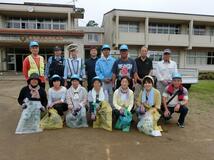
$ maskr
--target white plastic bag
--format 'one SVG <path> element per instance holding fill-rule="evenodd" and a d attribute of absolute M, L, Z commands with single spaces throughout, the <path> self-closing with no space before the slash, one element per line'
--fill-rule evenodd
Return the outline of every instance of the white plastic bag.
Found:
<path fill-rule="evenodd" d="M 145 133 L 146 135 L 155 136 L 162 136 L 161 132 L 159 130 L 155 130 L 154 128 L 153 117 L 151 112 L 146 112 L 145 114 L 140 117 L 140 121 L 138 122 L 137 127 L 139 131 Z"/>
<path fill-rule="evenodd" d="M 40 101 L 28 101 L 27 103 L 26 101 L 27 108 L 23 110 L 19 121 L 16 129 L 15 134 L 20 134 L 35 133 L 44 131 L 40 128 L 40 117 L 41 113 L 40 109 L 42 106 Z"/>
<path fill-rule="evenodd" d="M 81 107 L 81 109 L 77 112 L 76 113 L 72 112 L 68 112 L 66 115 L 66 125 L 70 128 L 75 128 L 88 127 L 86 115 L 86 111 L 85 107 Z"/>

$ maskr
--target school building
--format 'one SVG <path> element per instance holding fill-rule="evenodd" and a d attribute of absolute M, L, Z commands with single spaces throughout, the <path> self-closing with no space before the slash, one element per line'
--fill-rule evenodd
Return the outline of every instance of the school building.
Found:
<path fill-rule="evenodd" d="M 162 51 L 166 48 L 169 48 L 173 51 L 172 58 L 174 60 L 178 63 L 179 68 L 196 68 L 200 71 L 214 71 L 214 15 L 204 15 L 188 14 L 176 13 L 158 12 L 146 11 L 130 10 L 114 9 L 104 14 L 103 19 L 104 37 L 105 42 L 110 44 L 116 51 L 121 44 L 127 44 L 130 49 L 130 57 L 137 57 L 139 53 L 141 46 L 147 46 L 149 49 L 149 53 L 153 60 L 158 61 L 162 55 Z"/>
<path fill-rule="evenodd" d="M 0 71 L 14 71 L 18 72 L 22 71 L 22 62 L 25 57 L 29 54 L 29 49 L 28 45 L 31 40 L 37 40 L 40 45 L 40 54 L 47 60 L 49 56 L 53 55 L 53 47 L 57 45 L 63 47 L 65 56 L 69 56 L 66 48 L 69 44 L 73 43 L 78 45 L 78 49 L 81 57 L 85 58 L 89 58 L 89 50 L 92 45 L 99 47 L 102 45 L 104 36 L 104 29 L 97 27 L 78 27 L 78 19 L 83 19 L 84 15 L 84 8 L 77 8 L 73 5 L 54 4 L 38 3 L 25 3 L 24 4 L 4 3 L 0 3 Z"/>

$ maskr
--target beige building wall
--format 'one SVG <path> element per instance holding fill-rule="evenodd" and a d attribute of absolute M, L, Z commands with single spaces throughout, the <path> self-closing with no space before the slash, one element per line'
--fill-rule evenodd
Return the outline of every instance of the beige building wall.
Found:
<path fill-rule="evenodd" d="M 214 16 L 206 15 L 183 14 L 177 13 L 152 12 L 146 11 L 124 10 L 114 9 L 104 15 L 103 19 L 103 23 L 105 32 L 104 41 L 108 42 L 113 47 L 116 49 L 122 44 L 127 44 L 133 50 L 130 52 L 134 53 L 134 50 L 139 50 L 140 47 L 144 45 L 148 46 L 150 50 L 150 48 L 155 48 L 158 50 L 162 50 L 165 48 L 170 48 L 176 51 L 176 54 L 178 54 L 179 64 L 179 68 L 196 68 L 202 71 L 214 71 L 214 65 L 209 65 L 204 61 L 205 65 L 192 64 L 188 64 L 187 59 L 190 52 L 188 51 L 197 50 L 202 50 L 202 54 L 208 57 L 208 50 L 214 53 L 214 35 L 211 35 L 210 31 L 214 26 Z M 151 33 L 148 32 L 149 27 L 149 23 L 166 24 L 176 24 L 180 25 L 180 34 Z M 119 21 L 126 21 L 130 22 L 134 21 L 139 22 L 139 32 L 119 32 Z M 205 26 L 205 35 L 194 35 L 194 26 Z"/>
<path fill-rule="evenodd" d="M 83 18 L 84 14 L 84 8 L 77 8 L 71 5 L 61 5 L 51 4 L 35 3 L 13 4 L 5 4 L 1 3 L 0 6 L 0 71 L 7 71 L 9 62 L 6 61 L 8 53 L 6 53 L 6 50 L 11 49 L 19 48 L 23 50 L 28 47 L 29 41 L 34 40 L 39 40 L 40 48 L 45 49 L 49 49 L 48 53 L 42 53 L 47 59 L 50 55 L 53 47 L 57 45 L 64 47 L 65 51 L 65 57 L 68 57 L 67 45 L 73 43 L 78 45 L 79 57 L 83 58 L 85 57 L 84 48 L 84 31 L 79 28 L 78 23 L 78 19 Z M 42 19 L 52 19 L 47 23 L 51 22 L 53 26 L 53 20 L 61 18 L 64 22 L 66 26 L 65 30 L 62 29 L 58 30 L 47 29 L 15 28 L 6 28 L 6 19 L 9 17 L 26 18 L 33 19 L 33 23 L 38 21 L 35 20 L 39 18 Z M 26 53 L 18 53 L 20 58 L 27 54 L 28 50 Z M 14 51 L 12 56 L 16 57 L 18 56 Z M 19 60 L 19 67 L 21 62 Z M 14 62 L 16 63 L 16 58 Z M 15 68 L 16 70 L 16 64 Z"/>

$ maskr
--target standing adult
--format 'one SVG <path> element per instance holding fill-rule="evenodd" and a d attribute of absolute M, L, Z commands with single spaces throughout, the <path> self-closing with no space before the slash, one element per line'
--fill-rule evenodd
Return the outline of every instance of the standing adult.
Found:
<path fill-rule="evenodd" d="M 163 91 L 165 90 L 166 86 L 170 84 L 172 80 L 172 75 L 173 73 L 177 73 L 177 63 L 171 60 L 171 53 L 172 53 L 170 49 L 165 49 L 163 53 L 163 60 L 159 62 L 158 62 L 156 70 L 157 84 L 157 88 L 160 92 L 162 96 Z"/>
<path fill-rule="evenodd" d="M 51 81 L 51 77 L 56 74 L 57 75 L 61 77 L 62 84 L 64 84 L 63 75 L 64 77 L 64 72 L 65 60 L 63 56 L 62 55 L 62 50 L 59 46 L 55 46 L 54 49 L 54 56 L 49 57 L 48 62 L 46 66 L 45 73 L 45 77 L 47 81 L 48 79 L 50 88 L 53 86 Z"/>
<path fill-rule="evenodd" d="M 38 42 L 34 41 L 32 41 L 29 43 L 29 47 L 31 54 L 26 57 L 23 62 L 23 73 L 25 77 L 25 78 L 27 81 L 32 73 L 37 73 L 39 76 L 40 82 L 41 80 L 40 86 L 43 88 L 45 88 L 45 84 L 44 67 L 44 59 L 43 57 L 39 55 L 39 46 Z"/>
<path fill-rule="evenodd" d="M 67 60 L 66 58 L 64 73 L 65 86 L 68 88 L 70 88 L 71 84 L 71 76 L 74 75 L 74 74 L 79 76 L 81 81 L 85 81 L 86 77 L 85 71 L 85 67 L 83 59 L 78 57 L 78 48 L 76 44 L 70 44 L 68 47 L 69 54 L 69 58 Z"/>
<path fill-rule="evenodd" d="M 121 57 L 117 60 L 115 62 L 112 69 L 113 73 L 112 80 L 113 78 L 113 84 L 114 86 L 116 81 L 116 89 L 120 87 L 121 82 L 121 78 L 125 76 L 126 76 L 130 79 L 129 88 L 132 89 L 133 87 L 133 79 L 134 79 L 136 83 L 137 77 L 137 69 L 136 62 L 132 59 L 128 57 L 128 46 L 124 44 L 120 46 L 120 53 Z"/>
<path fill-rule="evenodd" d="M 102 79 L 103 83 L 103 89 L 107 91 L 109 96 L 109 102 L 112 106 L 113 90 L 112 91 L 113 86 L 112 73 L 112 68 L 115 61 L 115 57 L 114 59 L 110 54 L 110 46 L 108 44 L 104 44 L 101 50 L 103 55 L 102 56 L 96 63 L 95 71 L 96 71 L 97 76 L 98 76 Z"/>
<path fill-rule="evenodd" d="M 140 53 L 140 57 L 136 58 L 135 60 L 137 67 L 137 71 L 138 75 L 137 82 L 135 86 L 135 98 L 137 98 L 138 97 L 140 92 L 142 88 L 142 81 L 145 76 L 150 75 L 152 74 L 153 64 L 152 66 L 152 61 L 147 57 L 148 49 L 148 48 L 144 46 L 142 47 L 141 48 Z"/>
<path fill-rule="evenodd" d="M 87 78 L 88 88 L 87 86 L 89 92 L 93 87 L 92 84 L 92 80 L 96 75 L 95 69 L 96 63 L 98 59 L 97 54 L 98 54 L 97 52 L 97 48 L 95 47 L 91 47 L 90 52 L 90 56 L 91 56 L 85 63 L 85 67 Z"/>

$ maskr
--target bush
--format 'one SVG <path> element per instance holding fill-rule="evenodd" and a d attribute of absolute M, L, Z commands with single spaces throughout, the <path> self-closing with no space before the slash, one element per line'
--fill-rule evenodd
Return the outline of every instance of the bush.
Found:
<path fill-rule="evenodd" d="M 214 80 L 214 72 L 202 72 L 200 73 L 199 74 L 199 80 Z"/>

